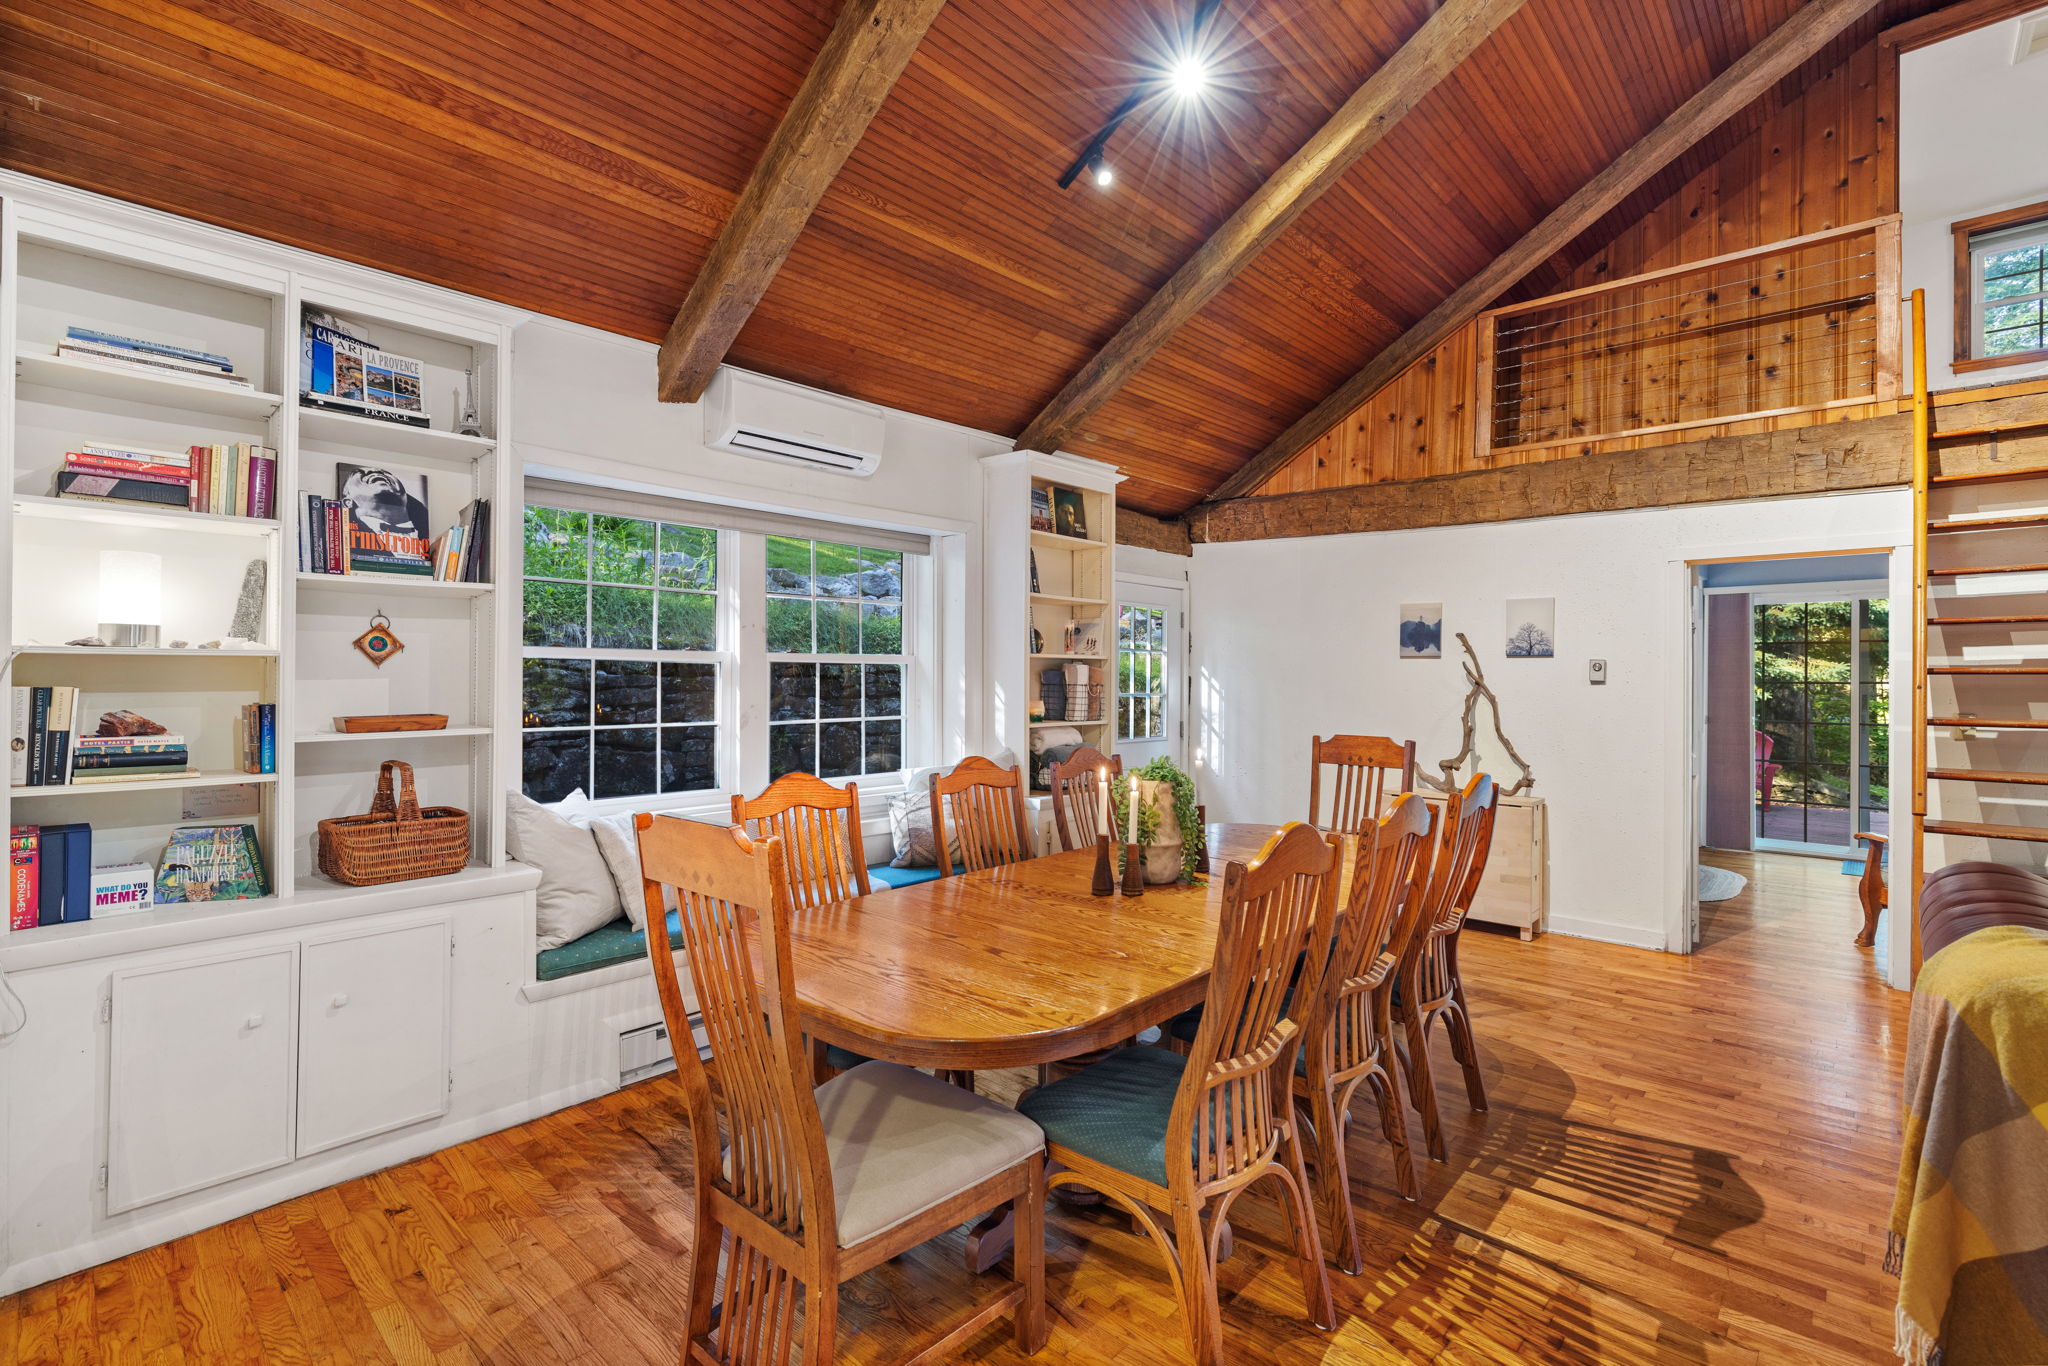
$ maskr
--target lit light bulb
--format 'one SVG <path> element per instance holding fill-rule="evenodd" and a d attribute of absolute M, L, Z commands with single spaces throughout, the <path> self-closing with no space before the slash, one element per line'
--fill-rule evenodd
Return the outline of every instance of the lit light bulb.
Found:
<path fill-rule="evenodd" d="M 1188 54 L 1176 59 L 1168 71 L 1168 83 L 1175 94 L 1183 98 L 1197 97 L 1205 90 L 1209 79 L 1209 71 L 1206 63 L 1198 55 Z"/>
<path fill-rule="evenodd" d="M 1097 187 L 1106 189 L 1113 183 L 1114 175 L 1110 166 L 1105 162 L 1097 162 L 1093 169 L 1093 179 Z"/>

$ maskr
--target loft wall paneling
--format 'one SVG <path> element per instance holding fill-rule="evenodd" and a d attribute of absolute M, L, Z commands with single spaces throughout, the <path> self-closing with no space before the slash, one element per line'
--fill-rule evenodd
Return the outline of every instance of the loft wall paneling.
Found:
<path fill-rule="evenodd" d="M 1513 292 L 1516 304 L 1893 215 L 1897 203 L 1896 98 L 1872 20 L 1868 21 L 1679 162 Z M 1415 478 L 1669 444 L 1669 435 L 1646 434 L 1487 452 L 1475 437 L 1488 416 L 1478 377 L 1484 318 L 1461 330 L 1394 380 L 1261 485 L 1258 494 L 1286 493 Z M 1826 412 L 1791 413 L 1709 426 L 1690 436 L 1742 435 L 1872 414 L 1877 410 L 1853 406 Z"/>

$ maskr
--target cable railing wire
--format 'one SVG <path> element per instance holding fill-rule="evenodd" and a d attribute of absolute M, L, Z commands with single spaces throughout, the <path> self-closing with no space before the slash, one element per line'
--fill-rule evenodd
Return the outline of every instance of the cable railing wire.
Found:
<path fill-rule="evenodd" d="M 1862 305 L 1874 301 L 1875 271 L 1849 275 L 1800 287 L 1787 294 L 1769 297 L 1774 307 L 1767 311 L 1720 320 L 1703 326 L 1712 327 L 1761 323 L 1788 313 L 1810 311 L 1817 307 Z M 1562 335 L 1510 345 L 1501 345 L 1496 334 L 1495 354 L 1506 354 L 1542 347 L 1575 343 L 1677 321 L 1683 314 L 1676 310 L 1594 331 L 1569 330 Z M 1851 285 L 1865 281 L 1874 283 L 1858 292 L 1815 301 L 1803 301 L 1797 297 L 1811 290 Z M 1589 319 L 1623 311 L 1617 308 L 1604 315 L 1576 315 L 1517 330 L 1525 333 L 1539 328 L 1567 328 Z M 1694 311 L 1723 311 L 1763 301 L 1748 298 L 1731 303 L 1714 302 Z M 1676 330 L 1673 335 L 1683 335 L 1700 329 L 1688 327 Z"/>
<path fill-rule="evenodd" d="M 1684 290 L 1685 295 L 1707 292 L 1720 293 L 1758 283 L 1779 281 L 1815 270 L 1835 269 L 1867 259 L 1875 261 L 1875 247 L 1858 253 L 1832 256 L 1822 260 L 1722 282 L 1704 282 Z M 1595 318 L 1642 306 L 1647 301 L 1639 296 L 1635 300 L 1596 310 L 1570 310 L 1567 319 L 1552 319 L 1515 326 L 1503 326 L 1496 321 L 1496 337 L 1509 337 L 1536 327 L 1551 326 L 1563 320 Z M 1632 286 L 1620 282 L 1613 287 L 1615 293 L 1648 290 L 1687 278 L 1681 274 L 1666 279 Z M 1559 304 L 1550 309 L 1530 309 L 1532 313 L 1568 310 L 1570 304 Z M 1744 294 L 1741 299 L 1757 297 Z"/>

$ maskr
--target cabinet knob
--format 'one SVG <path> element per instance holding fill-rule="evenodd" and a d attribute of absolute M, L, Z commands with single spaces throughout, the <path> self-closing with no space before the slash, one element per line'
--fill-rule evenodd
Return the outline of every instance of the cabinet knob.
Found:
<path fill-rule="evenodd" d="M 246 1018 L 245 1025 L 247 1029 L 254 1030 L 261 1027 L 266 1019 L 262 1013 L 253 1013 Z"/>
<path fill-rule="evenodd" d="M 332 1008 L 339 1009 L 345 1007 L 349 1002 L 350 998 L 347 993 L 337 993 L 332 999 L 331 1004 Z"/>

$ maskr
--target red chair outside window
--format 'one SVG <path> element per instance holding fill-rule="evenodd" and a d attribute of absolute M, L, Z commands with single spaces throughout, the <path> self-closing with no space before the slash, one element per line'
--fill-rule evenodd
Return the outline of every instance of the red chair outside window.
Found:
<path fill-rule="evenodd" d="M 1755 735 L 1755 752 L 1756 780 L 1759 808 L 1767 811 L 1770 807 L 1773 778 L 1783 769 L 1781 765 L 1769 762 L 1774 748 L 1774 738 L 1760 730 Z"/>

